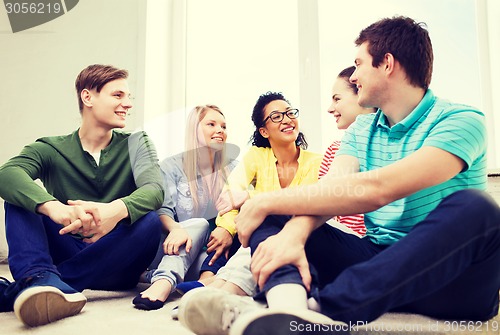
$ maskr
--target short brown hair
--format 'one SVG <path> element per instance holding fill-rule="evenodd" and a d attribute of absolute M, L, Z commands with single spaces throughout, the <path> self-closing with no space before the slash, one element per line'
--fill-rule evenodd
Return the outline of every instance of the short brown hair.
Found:
<path fill-rule="evenodd" d="M 80 111 L 84 110 L 83 109 L 83 103 L 80 97 L 82 90 L 86 89 L 90 90 L 95 89 L 99 93 L 104 85 L 111 81 L 119 79 L 128 79 L 128 71 L 123 69 L 119 69 L 109 65 L 94 64 L 87 67 L 80 72 L 76 79 L 75 84 L 79 106 Z"/>
<path fill-rule="evenodd" d="M 372 66 L 378 67 L 384 58 L 385 54 L 391 53 L 404 69 L 411 84 L 427 89 L 431 83 L 433 64 L 433 53 L 432 44 L 428 32 L 425 28 L 425 23 L 419 23 L 408 17 L 400 16 L 396 16 L 391 18 L 385 18 L 372 24 L 361 31 L 354 43 L 358 46 L 368 41 L 368 52 L 373 57 Z"/>

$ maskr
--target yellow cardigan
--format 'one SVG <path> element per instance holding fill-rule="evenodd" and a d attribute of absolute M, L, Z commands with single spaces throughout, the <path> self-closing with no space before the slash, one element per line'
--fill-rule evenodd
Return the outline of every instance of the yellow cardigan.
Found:
<path fill-rule="evenodd" d="M 223 190 L 248 190 L 251 198 L 254 193 L 266 192 L 280 189 L 281 188 L 276 167 L 276 158 L 271 148 L 260 148 L 253 145 L 229 176 L 227 184 Z M 289 187 L 304 184 L 311 184 L 317 182 L 319 169 L 322 158 L 322 155 L 301 149 L 298 160 L 298 169 Z M 236 230 L 234 219 L 238 213 L 238 210 L 233 210 L 221 216 L 216 217 L 216 225 L 224 228 L 234 237 Z"/>

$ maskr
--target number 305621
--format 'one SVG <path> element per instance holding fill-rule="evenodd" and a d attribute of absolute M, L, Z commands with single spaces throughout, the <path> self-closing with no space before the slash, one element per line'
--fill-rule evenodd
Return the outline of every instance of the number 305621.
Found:
<path fill-rule="evenodd" d="M 8 1 L 5 5 L 6 10 L 8 14 L 44 14 L 49 13 L 47 14 L 53 13 L 57 14 L 61 12 L 62 8 L 60 3 L 40 3 L 36 2 L 10 3 Z"/>

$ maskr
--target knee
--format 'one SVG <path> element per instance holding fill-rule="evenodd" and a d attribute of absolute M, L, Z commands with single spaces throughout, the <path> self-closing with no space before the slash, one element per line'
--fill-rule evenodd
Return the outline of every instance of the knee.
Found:
<path fill-rule="evenodd" d="M 42 223 L 44 219 L 50 220 L 50 218 L 44 215 L 35 213 L 27 209 L 10 203 L 6 201 L 4 202 L 5 222 L 7 226 L 10 223 L 16 224 L 19 222 L 33 222 Z"/>
<path fill-rule="evenodd" d="M 291 216 L 273 215 L 269 215 L 271 216 L 267 216 L 260 226 L 254 231 L 250 238 L 249 242 L 251 250 L 255 250 L 258 246 L 258 245 L 269 237 L 275 235 L 281 231 L 284 226 L 291 218 Z"/>
<path fill-rule="evenodd" d="M 160 228 L 162 225 L 158 215 L 156 214 L 158 213 L 151 211 L 153 212 L 149 212 L 143 216 L 140 220 L 146 222 L 149 226 Z"/>
<path fill-rule="evenodd" d="M 466 211 L 469 218 L 473 217 L 471 224 L 478 225 L 483 221 L 485 224 L 492 223 L 496 226 L 500 220 L 500 208 L 498 204 L 487 192 L 476 189 L 468 189 L 464 190 L 461 190 L 454 193 L 448 197 L 451 202 L 463 211 Z"/>
<path fill-rule="evenodd" d="M 495 200 L 486 192 L 481 190 L 475 189 L 464 189 L 451 194 L 448 198 L 459 203 L 465 206 L 469 205 L 479 213 L 485 212 L 486 213 L 497 213 L 498 216 L 499 206 Z"/>
<path fill-rule="evenodd" d="M 31 213 L 31 212 L 24 208 L 10 203 L 6 201 L 4 203 L 5 216 L 20 215 L 32 214 Z"/>
<path fill-rule="evenodd" d="M 148 238 L 152 236 L 156 236 L 159 238 L 161 235 L 161 231 L 162 225 L 160 220 L 158 216 L 155 212 L 150 212 L 146 214 L 132 225 L 139 234 Z"/>
<path fill-rule="evenodd" d="M 209 222 L 204 218 L 192 218 L 181 222 L 181 225 L 185 227 L 185 228 L 192 227 L 196 229 L 208 229 L 209 227 Z"/>
<path fill-rule="evenodd" d="M 180 223 L 182 226 L 188 233 L 193 240 L 193 241 L 202 241 L 203 244 L 207 240 L 210 234 L 210 230 L 209 223 L 206 219 L 202 218 L 192 218 L 187 220 Z"/>

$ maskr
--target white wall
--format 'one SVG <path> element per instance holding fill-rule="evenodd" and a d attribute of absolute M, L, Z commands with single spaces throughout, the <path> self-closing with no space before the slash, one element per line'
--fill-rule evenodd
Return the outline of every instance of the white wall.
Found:
<path fill-rule="evenodd" d="M 479 52 L 478 52 L 480 68 L 481 84 L 480 88 L 482 97 L 483 106 L 488 118 L 487 128 L 488 132 L 489 147 L 488 156 L 489 166 L 493 168 L 497 174 L 500 169 L 500 154 L 497 153 L 500 148 L 500 95 L 496 93 L 500 91 L 500 65 L 498 61 L 500 58 L 500 20 L 497 19 L 500 15 L 500 2 L 493 0 L 476 0 L 476 10 Z"/>
<path fill-rule="evenodd" d="M 354 41 L 361 30 L 379 19 L 396 15 L 403 15 L 411 17 L 417 21 L 425 22 L 433 45 L 434 57 L 434 68 L 432 80 L 430 87 L 437 96 L 456 102 L 468 104 L 479 108 L 483 108 L 481 92 L 480 63 L 478 55 L 478 44 L 476 31 L 475 0 L 408 0 L 404 1 L 396 0 L 359 0 L 354 2 L 347 0 L 319 0 L 319 14 L 321 57 L 322 108 L 325 112 L 330 102 L 331 93 L 330 89 L 337 74 L 343 69 L 354 64 L 355 45 Z M 336 130 L 335 124 L 329 115 L 323 112 L 323 144 L 327 145 L 330 138 L 341 138 L 342 132 Z"/>
<path fill-rule="evenodd" d="M 143 98 L 144 36 L 145 2 L 141 0 L 86 0 L 80 2 L 70 11 L 55 20 L 22 32 L 12 33 L 6 12 L 0 8 L 0 128 L 0 165 L 21 150 L 23 146 L 42 136 L 66 134 L 76 129 L 79 125 L 80 118 L 74 84 L 76 76 L 86 66 L 95 63 L 112 64 L 118 67 L 128 69 L 130 73 L 129 86 L 135 96 L 134 105 L 128 123 L 128 128 L 133 129 L 142 123 Z M 5 254 L 4 223 L 4 213 L 0 211 L 0 258 Z"/>
<path fill-rule="evenodd" d="M 173 37 L 169 29 L 161 28 L 161 33 L 155 32 L 158 36 L 156 41 L 168 40 L 172 43 L 166 53 L 166 60 L 177 59 L 178 61 L 172 72 L 165 75 L 171 79 L 166 89 L 170 93 L 171 101 L 165 103 L 162 97 L 157 105 L 167 109 L 161 113 L 146 111 L 146 130 L 157 139 L 157 146 L 161 157 L 182 151 L 184 142 L 184 121 L 190 108 L 200 104 L 214 104 L 219 106 L 225 115 L 228 126 L 228 142 L 236 144 L 244 152 L 253 129 L 251 118 L 252 109 L 259 95 L 268 91 L 281 91 L 290 101 L 292 105 L 301 109 L 301 118 L 305 119 L 316 112 L 301 108 L 301 98 L 299 86 L 299 52 L 297 3 L 289 0 L 256 0 L 252 1 L 236 0 L 188 0 L 183 7 L 176 0 L 168 9 L 175 19 L 169 27 L 186 37 L 184 41 Z M 146 58 L 158 48 L 163 52 L 163 46 L 154 41 L 146 47 Z M 313 121 L 309 126 L 305 120 L 301 126 L 306 136 L 314 134 Z M 161 27 L 162 16 L 156 11 L 151 13 L 148 9 L 148 19 L 156 20 Z M 151 73 L 149 77 L 156 84 L 155 74 Z M 161 0 L 150 0 L 149 4 L 157 3 Z M 172 87 L 176 87 L 176 94 L 171 94 Z"/>
<path fill-rule="evenodd" d="M 495 115 L 500 103 L 492 93 L 500 77 L 498 62 L 488 61 L 498 58 L 498 20 L 493 19 L 500 15 L 499 2 L 491 0 L 407 0 L 353 1 L 345 0 L 254 0 L 188 0 L 180 2 L 173 0 L 148 0 L 155 10 L 148 10 L 148 26 L 160 27 L 161 33 L 153 29 L 156 36 L 145 48 L 157 61 L 154 66 L 148 61 L 153 71 L 145 80 L 153 84 L 147 102 L 158 100 L 153 111 L 146 107 L 145 127 L 156 140 L 161 158 L 183 150 L 184 122 L 187 110 L 195 104 L 213 103 L 221 106 L 227 117 L 229 134 L 228 141 L 237 144 L 244 153 L 252 128 L 250 113 L 257 96 L 267 90 L 283 91 L 295 106 L 301 109 L 301 127 L 309 139 L 311 150 L 322 152 L 335 139 L 341 138 L 342 132 L 337 130 L 333 119 L 326 112 L 330 102 L 331 85 L 339 71 L 352 64 L 355 50 L 354 41 L 361 29 L 381 18 L 396 15 L 406 15 L 426 23 L 434 46 L 435 62 L 431 87 L 438 96 L 454 101 L 476 106 L 486 112 L 489 129 L 489 168 L 500 166 L 500 157 L 495 158 L 495 143 L 500 143 L 500 120 Z M 163 82 L 165 95 L 159 94 Z M 160 2 L 167 10 L 161 9 Z"/>

